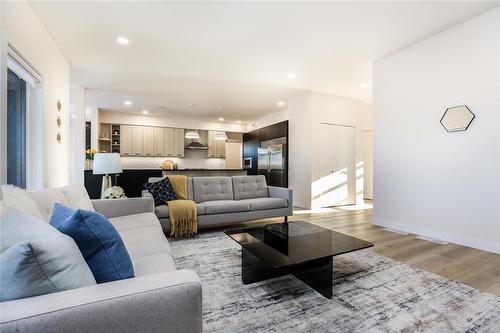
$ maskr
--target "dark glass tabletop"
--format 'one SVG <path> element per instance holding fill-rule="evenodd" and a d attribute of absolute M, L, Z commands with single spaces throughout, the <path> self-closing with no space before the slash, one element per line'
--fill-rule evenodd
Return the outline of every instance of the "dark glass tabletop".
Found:
<path fill-rule="evenodd" d="M 260 225 L 226 230 L 225 233 L 244 248 L 273 267 L 278 268 L 303 263 L 317 259 L 334 256 L 366 248 L 374 246 L 372 243 L 347 235 L 309 223 L 301 221 L 292 221 L 288 223 L 283 223 Z"/>

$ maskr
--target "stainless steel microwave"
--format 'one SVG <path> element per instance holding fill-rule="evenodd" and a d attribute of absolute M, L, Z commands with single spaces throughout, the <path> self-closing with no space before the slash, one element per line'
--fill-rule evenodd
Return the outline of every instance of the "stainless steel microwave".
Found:
<path fill-rule="evenodd" d="M 243 168 L 246 169 L 251 169 L 252 167 L 252 157 L 245 157 L 243 160 Z"/>

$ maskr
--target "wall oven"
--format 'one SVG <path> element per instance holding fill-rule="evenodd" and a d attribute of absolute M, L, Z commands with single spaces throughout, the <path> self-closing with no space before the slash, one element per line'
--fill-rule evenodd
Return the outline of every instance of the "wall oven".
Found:
<path fill-rule="evenodd" d="M 245 157 L 243 160 L 243 168 L 246 169 L 252 169 L 252 157 Z"/>

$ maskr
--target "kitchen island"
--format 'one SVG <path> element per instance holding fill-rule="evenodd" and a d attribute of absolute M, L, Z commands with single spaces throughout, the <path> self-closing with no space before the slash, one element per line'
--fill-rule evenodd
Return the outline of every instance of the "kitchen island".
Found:
<path fill-rule="evenodd" d="M 190 177 L 197 177 L 220 176 L 232 176 L 247 175 L 247 170 L 243 169 L 207 169 L 185 168 L 187 169 L 167 170 L 163 170 L 163 176 L 174 175 L 184 175 Z"/>

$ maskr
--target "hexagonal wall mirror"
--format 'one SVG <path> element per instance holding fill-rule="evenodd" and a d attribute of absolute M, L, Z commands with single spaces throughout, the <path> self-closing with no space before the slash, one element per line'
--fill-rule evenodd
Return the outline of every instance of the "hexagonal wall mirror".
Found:
<path fill-rule="evenodd" d="M 459 106 L 447 108 L 440 121 L 443 126 L 448 132 L 452 132 L 463 131 L 467 130 L 470 125 L 475 117 L 475 116 L 471 111 L 466 105 L 461 105 L 463 106 Z"/>

